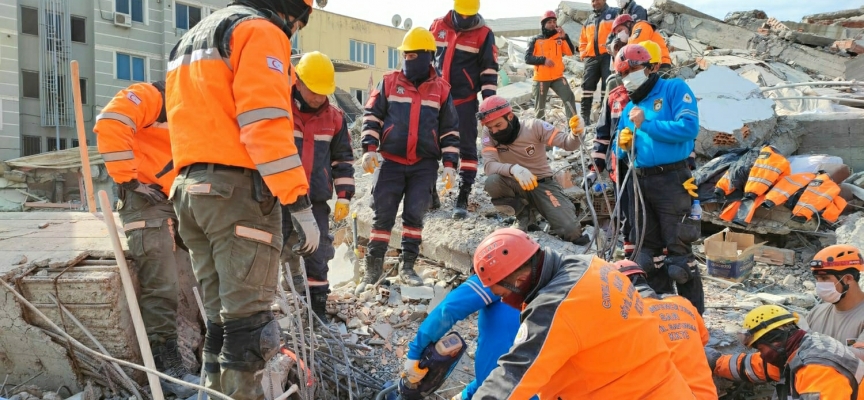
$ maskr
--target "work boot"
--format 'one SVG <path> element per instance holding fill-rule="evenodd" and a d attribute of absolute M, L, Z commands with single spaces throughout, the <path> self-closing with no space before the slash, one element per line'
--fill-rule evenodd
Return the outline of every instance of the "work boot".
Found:
<path fill-rule="evenodd" d="M 469 193 L 470 195 L 470 188 L 467 190 L 460 190 L 454 209 L 453 218 L 456 219 L 465 219 L 467 216 L 468 210 L 467 212 Z"/>
<path fill-rule="evenodd" d="M 413 253 L 403 253 L 401 257 L 402 261 L 399 273 L 399 276 L 403 283 L 409 286 L 419 286 L 423 285 L 423 281 L 417 274 L 414 269 L 414 266 L 418 255 Z"/>
<path fill-rule="evenodd" d="M 432 196 L 432 202 L 430 207 L 429 210 L 437 210 L 441 208 L 440 198 L 439 198 L 438 194 L 433 191 Z"/>
<path fill-rule="evenodd" d="M 179 350 L 176 339 L 171 339 L 162 344 L 158 344 L 152 348 L 154 359 L 154 363 L 159 371 L 178 379 L 183 379 L 189 372 L 183 363 Z M 175 394 L 179 398 L 188 398 L 197 392 L 193 389 L 164 380 L 160 380 L 163 391 Z"/>
<path fill-rule="evenodd" d="M 291 282 L 298 295 L 305 297 L 306 280 L 304 279 L 303 275 L 292 275 L 291 278 Z M 289 293 L 291 292 L 291 285 L 287 282 L 283 275 L 282 281 L 284 290 Z"/>
<path fill-rule="evenodd" d="M 321 290 L 316 288 L 313 292 L 310 288 L 310 306 L 312 310 L 325 326 L 329 324 L 329 319 L 326 313 L 326 306 L 328 297 L 327 295 L 328 289 Z"/>
<path fill-rule="evenodd" d="M 358 285 L 355 291 L 355 295 L 358 295 L 366 290 L 367 285 L 375 285 L 383 272 L 384 257 L 375 257 L 371 255 L 367 255 L 365 258 L 366 263 L 366 267 L 363 279 Z"/>

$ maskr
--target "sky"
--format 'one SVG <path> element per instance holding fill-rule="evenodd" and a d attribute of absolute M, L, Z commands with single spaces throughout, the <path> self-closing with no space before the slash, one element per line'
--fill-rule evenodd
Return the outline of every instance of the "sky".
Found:
<path fill-rule="evenodd" d="M 453 2 L 449 0 L 329 0 L 325 10 L 353 17 L 389 25 L 393 14 L 399 14 L 403 19 L 411 18 L 415 26 L 429 27 L 434 19 L 445 14 L 452 8 Z M 755 7 L 764 11 L 770 16 L 782 20 L 798 22 L 803 15 L 860 7 L 860 0 L 835 0 L 830 2 L 809 0 L 678 0 L 683 4 L 710 15 L 723 19 L 728 12 L 750 10 Z M 560 0 L 481 0 L 481 15 L 488 19 L 539 15 L 548 10 L 556 10 Z M 637 3 L 648 9 L 654 0 L 637 0 Z M 609 0 L 610 5 L 615 5 L 617 0 Z"/>

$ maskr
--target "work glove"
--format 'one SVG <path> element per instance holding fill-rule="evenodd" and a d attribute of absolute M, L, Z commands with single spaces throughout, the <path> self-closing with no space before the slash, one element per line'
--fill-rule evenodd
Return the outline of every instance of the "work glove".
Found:
<path fill-rule="evenodd" d="M 420 368 L 418 360 L 407 359 L 404 364 L 402 373 L 401 377 L 406 380 L 412 384 L 417 384 L 424 378 L 428 371 L 428 368 Z"/>
<path fill-rule="evenodd" d="M 451 167 L 444 167 L 442 177 L 442 181 L 445 185 L 445 189 L 449 190 L 453 187 L 456 181 L 456 170 Z"/>
<path fill-rule="evenodd" d="M 569 121 L 569 125 L 572 134 L 578 136 L 584 134 L 584 122 L 578 115 L 574 115 Z"/>
<path fill-rule="evenodd" d="M 362 161 L 362 167 L 366 173 L 373 173 L 375 169 L 380 166 L 379 158 L 380 156 L 378 152 L 370 151 L 363 154 Z"/>
<path fill-rule="evenodd" d="M 631 150 L 633 141 L 633 132 L 629 128 L 625 128 L 619 132 L 618 137 L 618 147 L 623 150 L 627 151 Z"/>
<path fill-rule="evenodd" d="M 167 196 L 161 191 L 162 186 L 157 184 L 152 184 L 146 185 L 135 179 L 128 181 L 119 185 L 125 190 L 133 192 L 143 197 L 150 205 L 154 205 L 165 202 L 167 200 Z"/>
<path fill-rule="evenodd" d="M 515 164 L 510 168 L 510 172 L 513 177 L 520 185 L 523 190 L 528 191 L 534 190 L 538 185 L 536 176 L 527 169 L 517 164 Z"/>
<path fill-rule="evenodd" d="M 335 222 L 339 222 L 348 216 L 350 208 L 350 201 L 347 199 L 340 198 L 336 201 L 333 218 Z"/>
<path fill-rule="evenodd" d="M 292 249 L 294 253 L 300 256 L 308 256 L 313 254 L 318 248 L 320 239 L 320 231 L 312 211 L 312 205 L 307 195 L 303 195 L 297 199 L 295 203 L 287 205 L 287 208 L 290 213 L 293 227 L 298 236 L 298 243 Z"/>
<path fill-rule="evenodd" d="M 693 176 L 686 181 L 682 184 L 683 188 L 693 197 L 698 197 L 698 193 L 695 191 L 699 189 L 698 188 L 698 187 L 695 183 L 695 179 Z"/>
<path fill-rule="evenodd" d="M 597 171 L 591 170 L 584 178 L 582 187 L 584 188 L 593 186 L 593 184 L 597 181 L 598 177 Z"/>
<path fill-rule="evenodd" d="M 704 348 L 705 354 L 707 358 L 709 366 L 713 374 L 713 372 L 716 366 L 717 361 L 718 361 L 722 354 L 718 351 L 713 348 L 705 346 Z"/>
<path fill-rule="evenodd" d="M 603 172 L 606 168 L 606 160 L 603 158 L 593 158 L 593 162 L 595 167 L 593 170 L 597 171 L 599 173 Z"/>

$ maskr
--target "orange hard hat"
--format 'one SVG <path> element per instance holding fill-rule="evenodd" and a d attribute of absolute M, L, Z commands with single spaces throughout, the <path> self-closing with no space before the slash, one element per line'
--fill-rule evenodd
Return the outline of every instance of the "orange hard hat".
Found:
<path fill-rule="evenodd" d="M 495 231 L 485 238 L 478 246 L 473 258 L 474 270 L 485 287 L 489 287 L 497 283 L 514 272 L 539 251 L 540 245 L 525 232 L 514 228 L 503 228 Z"/>
<path fill-rule="evenodd" d="M 541 19 L 541 22 L 545 22 L 548 19 L 557 19 L 557 16 L 555 12 L 550 10 L 551 11 L 546 11 L 543 15 Z"/>
<path fill-rule="evenodd" d="M 641 274 L 647 276 L 646 272 L 635 262 L 631 260 L 625 259 L 614 263 L 618 270 L 620 272 L 626 276 Z"/>
<path fill-rule="evenodd" d="M 814 275 L 821 275 L 834 273 L 850 269 L 855 269 L 859 271 L 864 271 L 864 260 L 858 248 L 850 245 L 840 244 L 827 247 L 818 252 L 810 263 L 811 270 Z"/>

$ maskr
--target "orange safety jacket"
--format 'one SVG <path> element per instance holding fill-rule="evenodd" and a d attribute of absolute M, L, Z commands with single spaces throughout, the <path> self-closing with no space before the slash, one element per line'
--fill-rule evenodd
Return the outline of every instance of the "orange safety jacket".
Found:
<path fill-rule="evenodd" d="M 808 221 L 816 214 L 821 213 L 821 218 L 829 222 L 835 222 L 845 208 L 847 203 L 840 195 L 841 189 L 827 174 L 821 173 L 812 180 L 804 191 L 793 209 L 793 216 L 802 218 Z"/>
<path fill-rule="evenodd" d="M 658 297 L 651 289 L 640 289 L 645 306 L 650 313 L 655 316 L 659 325 L 659 330 L 671 352 L 673 363 L 686 381 L 692 392 L 697 400 L 717 400 L 718 396 L 712 376 L 712 372 L 705 357 L 693 356 L 704 349 L 710 339 L 710 335 L 702 318 L 695 307 L 686 298 L 676 295 Z"/>
<path fill-rule="evenodd" d="M 745 197 L 752 198 L 763 195 L 783 176 L 791 173 L 789 161 L 772 146 L 765 146 L 760 151 L 759 155 L 750 171 L 748 179 L 744 189 Z"/>
<path fill-rule="evenodd" d="M 97 136 L 97 147 L 113 180 L 119 184 L 125 183 L 135 179 L 144 184 L 159 184 L 166 196 L 169 192 L 176 174 L 173 167 L 171 146 L 164 102 L 164 82 L 136 83 L 118 92 L 97 117 L 94 132 Z"/>
<path fill-rule="evenodd" d="M 793 209 L 795 204 L 807 186 L 817 175 L 813 173 L 798 173 L 785 176 L 775 184 L 767 194 L 762 206 L 770 209 L 777 205 L 782 205 L 789 209 Z"/>
<path fill-rule="evenodd" d="M 580 59 L 584 59 L 594 57 L 608 53 L 605 44 L 608 37 L 611 32 L 612 24 L 619 13 L 619 9 L 607 5 L 599 11 L 594 11 L 585 22 L 581 30 L 579 46 Z"/>
<path fill-rule="evenodd" d="M 647 21 L 638 21 L 633 25 L 632 30 L 628 44 L 638 44 L 644 41 L 651 41 L 657 44 L 661 51 L 661 64 L 667 64 L 671 65 L 672 61 L 670 55 L 665 39 L 660 33 L 655 30 L 654 25 Z"/>
<path fill-rule="evenodd" d="M 672 362 L 670 350 L 658 332 L 657 321 L 628 279 L 613 266 L 600 259 L 577 256 L 564 256 L 546 247 L 542 267 L 536 288 L 528 295 L 520 318 L 522 322 L 510 351 L 499 358 L 497 367 L 486 379 L 474 395 L 474 400 L 530 399 L 535 393 L 542 399 L 695 399 L 689 387 Z"/>
<path fill-rule="evenodd" d="M 535 73 L 534 72 L 533 81 L 548 82 L 562 78 L 564 74 L 564 67 L 563 56 L 573 56 L 573 51 L 572 44 L 566 34 L 557 33 L 551 37 L 547 38 L 542 33 L 530 40 L 526 57 L 526 62 L 533 65 Z M 545 66 L 546 59 L 554 61 L 554 65 L 550 67 Z"/>
<path fill-rule="evenodd" d="M 185 34 L 170 53 L 167 77 L 168 118 L 172 137 L 172 149 L 175 167 L 179 169 L 197 163 L 210 163 L 241 167 L 256 170 L 261 174 L 271 192 L 284 204 L 291 204 L 309 191 L 309 185 L 293 139 L 292 94 L 293 68 L 290 61 L 291 44 L 287 35 L 265 15 L 250 7 L 233 5 L 214 12 Z"/>

